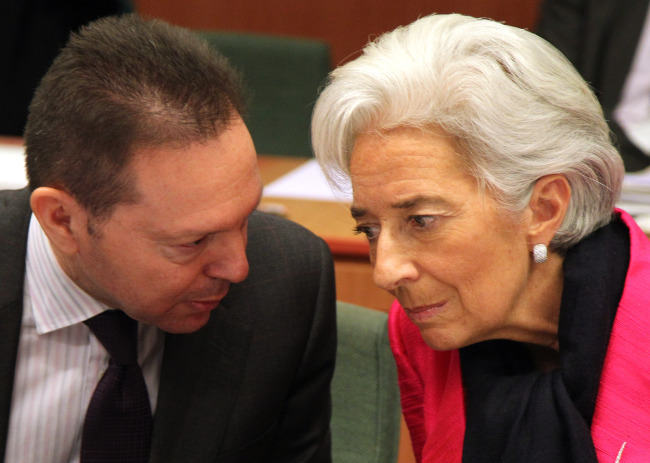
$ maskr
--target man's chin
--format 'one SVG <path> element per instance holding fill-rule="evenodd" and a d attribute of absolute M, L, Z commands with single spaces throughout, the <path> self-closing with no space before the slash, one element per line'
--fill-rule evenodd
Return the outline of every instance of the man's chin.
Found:
<path fill-rule="evenodd" d="M 180 318 L 155 324 L 163 331 L 173 334 L 189 334 L 197 331 L 207 324 L 209 320 L 211 312 L 203 312 L 197 313 Z"/>

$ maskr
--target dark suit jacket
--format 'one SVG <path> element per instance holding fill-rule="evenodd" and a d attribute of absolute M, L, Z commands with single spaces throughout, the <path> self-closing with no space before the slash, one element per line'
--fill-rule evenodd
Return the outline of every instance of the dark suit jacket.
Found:
<path fill-rule="evenodd" d="M 208 324 L 195 334 L 166 335 L 157 409 L 155 414 L 151 462 L 238 462 L 330 462 L 329 418 L 331 409 L 329 387 L 334 365 L 336 344 L 335 299 L 332 259 L 327 246 L 305 229 L 288 221 L 260 213 L 253 213 L 249 225 L 248 257 L 251 271 L 246 281 L 232 286 L 229 295 L 213 313 Z M 27 231 L 30 214 L 27 190 L 0 192 L 0 458 L 5 450 L 14 372 L 21 320 Z"/>
<path fill-rule="evenodd" d="M 650 159 L 631 143 L 619 126 L 613 120 L 613 112 L 620 99 L 623 87 L 632 63 L 648 9 L 649 0 L 545 0 L 542 5 L 537 33 L 558 48 L 574 65 L 583 77 L 594 89 L 600 101 L 622 155 L 627 171 L 633 171 L 642 169 L 650 164 Z"/>

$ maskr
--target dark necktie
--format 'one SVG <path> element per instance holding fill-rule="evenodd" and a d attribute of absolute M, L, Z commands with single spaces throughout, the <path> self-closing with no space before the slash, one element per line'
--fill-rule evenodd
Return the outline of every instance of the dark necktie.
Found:
<path fill-rule="evenodd" d="M 141 369 L 137 362 L 137 322 L 119 310 L 108 310 L 84 322 L 111 355 L 108 367 L 98 384 L 91 399 L 84 422 L 81 446 L 81 463 L 134 462 L 147 462 L 150 448 L 152 420 L 149 398 Z"/>

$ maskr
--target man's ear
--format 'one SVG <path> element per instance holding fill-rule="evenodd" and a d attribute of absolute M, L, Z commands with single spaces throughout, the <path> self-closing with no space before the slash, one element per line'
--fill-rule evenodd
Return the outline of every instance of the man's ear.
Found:
<path fill-rule="evenodd" d="M 529 227 L 529 246 L 531 251 L 534 244 L 543 244 L 548 245 L 562 224 L 567 211 L 571 195 L 571 188 L 565 176 L 560 174 L 546 175 L 536 181 L 529 203 L 529 210 L 531 214 L 531 219 Z"/>
<path fill-rule="evenodd" d="M 78 243 L 79 233 L 84 230 L 87 222 L 87 215 L 84 208 L 69 194 L 65 191 L 49 187 L 39 187 L 32 192 L 30 202 L 32 210 L 45 233 L 54 247 L 63 254 L 70 255 L 75 254 L 79 249 Z"/>

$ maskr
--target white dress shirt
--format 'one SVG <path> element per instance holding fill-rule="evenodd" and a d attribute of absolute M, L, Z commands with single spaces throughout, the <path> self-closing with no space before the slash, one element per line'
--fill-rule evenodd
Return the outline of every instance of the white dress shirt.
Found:
<path fill-rule="evenodd" d="M 613 114 L 614 118 L 624 131 L 630 141 L 646 154 L 650 156 L 650 8 L 647 13 L 643 29 L 639 39 L 631 67 L 622 90 L 621 98 Z"/>
<path fill-rule="evenodd" d="M 96 386 L 108 364 L 108 354 L 83 321 L 110 308 L 91 297 L 72 282 L 60 267 L 49 242 L 36 218 L 32 214 L 28 237 L 22 325 L 15 375 L 5 463 L 79 462 L 81 432 L 87 407 Z M 163 333 L 155 327 L 139 323 L 138 356 L 148 390 L 153 412 L 156 406 L 164 337 Z"/>

